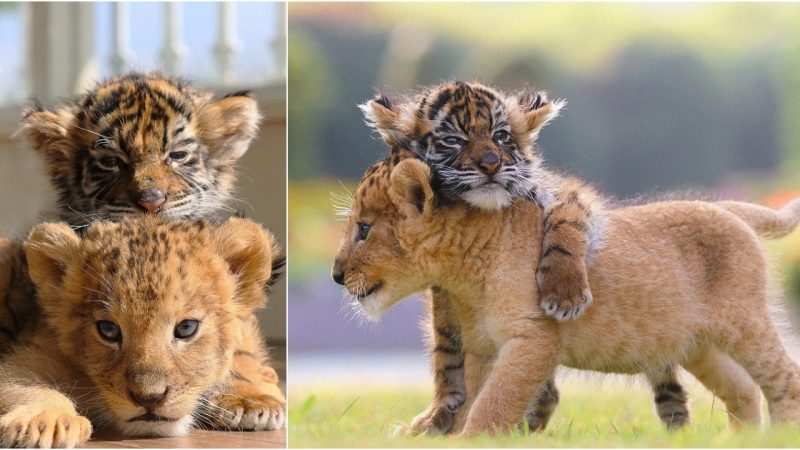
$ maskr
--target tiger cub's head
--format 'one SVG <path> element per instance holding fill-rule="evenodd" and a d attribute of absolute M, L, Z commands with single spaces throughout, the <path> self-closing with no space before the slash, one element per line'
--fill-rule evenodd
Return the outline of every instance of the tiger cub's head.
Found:
<path fill-rule="evenodd" d="M 541 160 L 534 147 L 535 139 L 543 126 L 557 115 L 566 102 L 549 100 L 544 92 L 525 91 L 516 96 L 510 95 L 480 84 L 456 81 L 427 90 L 416 96 L 396 99 L 380 96 L 360 106 L 369 125 L 379 132 L 383 139 L 394 151 L 409 150 L 430 165 L 439 179 L 443 193 L 458 197 L 478 208 L 493 210 L 508 206 L 514 198 L 526 197 L 540 203 L 546 193 L 539 187 Z"/>
<path fill-rule="evenodd" d="M 255 100 L 246 93 L 237 93 L 215 100 L 210 93 L 199 91 L 182 81 L 154 73 L 137 73 L 133 72 L 101 82 L 76 101 L 67 102 L 48 109 L 37 104 L 24 113 L 22 130 L 29 146 L 43 157 L 52 184 L 57 192 L 60 217 L 74 225 L 84 224 L 93 218 L 114 219 L 137 213 L 156 213 L 169 218 L 202 218 L 218 214 L 230 197 L 235 183 L 235 163 L 245 152 L 257 132 L 260 117 Z"/>

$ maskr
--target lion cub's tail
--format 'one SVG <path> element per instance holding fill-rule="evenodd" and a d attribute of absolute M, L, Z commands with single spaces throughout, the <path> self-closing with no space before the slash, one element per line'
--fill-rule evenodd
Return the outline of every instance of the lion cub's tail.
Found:
<path fill-rule="evenodd" d="M 732 201 L 725 201 L 715 202 L 715 204 L 732 213 L 738 216 L 753 229 L 759 236 L 767 238 L 779 238 L 787 235 L 793 231 L 800 222 L 800 198 L 796 198 L 778 210 L 751 203 Z"/>

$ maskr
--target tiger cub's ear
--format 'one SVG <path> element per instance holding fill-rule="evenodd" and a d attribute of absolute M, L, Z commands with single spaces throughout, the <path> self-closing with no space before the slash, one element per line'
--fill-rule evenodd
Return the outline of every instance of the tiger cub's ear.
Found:
<path fill-rule="evenodd" d="M 36 285 L 38 289 L 51 288 L 60 289 L 62 281 L 67 269 L 80 255 L 81 239 L 73 229 L 65 223 L 45 223 L 37 226 L 32 230 L 24 244 L 24 248 L 29 268 L 29 273 L 32 280 Z"/>
<path fill-rule="evenodd" d="M 543 91 L 536 91 L 526 90 L 517 95 L 517 101 L 525 122 L 529 134 L 536 136 L 545 125 L 558 116 L 560 111 L 566 104 L 566 100 L 556 100 L 552 101 L 547 98 L 547 94 Z"/>
<path fill-rule="evenodd" d="M 244 155 L 253 139 L 257 134 L 258 128 L 261 119 L 256 100 L 252 98 L 248 92 L 236 92 L 216 101 L 212 101 L 201 106 L 198 116 L 198 128 L 201 140 L 208 146 L 211 158 L 217 165 L 226 165 L 233 164 Z"/>
<path fill-rule="evenodd" d="M 53 111 L 45 109 L 37 101 L 33 106 L 23 111 L 22 126 L 18 133 L 23 135 L 30 147 L 41 155 L 49 162 L 62 162 L 69 154 L 69 128 L 74 117 L 73 113 L 70 108 L 63 106 Z"/>
<path fill-rule="evenodd" d="M 435 194 L 431 185 L 431 171 L 428 165 L 417 159 L 407 159 L 402 161 L 392 170 L 390 178 L 391 182 L 390 197 L 393 203 L 409 217 L 420 216 L 426 217 L 432 214 L 435 198 Z"/>
<path fill-rule="evenodd" d="M 245 307 L 256 309 L 264 306 L 266 301 L 265 290 L 273 275 L 273 260 L 279 259 L 280 250 L 271 233 L 252 221 L 238 218 L 231 218 L 215 230 L 216 249 L 228 265 L 230 271 L 237 279 L 237 301 Z"/>
<path fill-rule="evenodd" d="M 392 147 L 402 141 L 406 133 L 405 129 L 402 123 L 401 110 L 401 106 L 397 100 L 387 97 L 383 95 L 380 95 L 358 106 L 364 115 L 366 124 L 378 132 L 386 144 Z"/>

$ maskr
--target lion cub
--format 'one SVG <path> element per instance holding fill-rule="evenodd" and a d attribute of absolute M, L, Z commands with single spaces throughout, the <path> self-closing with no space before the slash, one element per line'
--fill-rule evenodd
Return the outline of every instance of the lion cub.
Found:
<path fill-rule="evenodd" d="M 747 422 L 757 415 L 757 393 L 750 389 L 751 376 L 767 398 L 772 422 L 800 423 L 800 368 L 785 351 L 768 311 L 767 274 L 763 249 L 756 233 L 779 235 L 790 232 L 800 220 L 800 201 L 778 212 L 746 203 L 663 202 L 608 211 L 607 248 L 599 252 L 588 274 L 596 303 L 577 319 L 561 323 L 549 317 L 529 298 L 536 298 L 536 287 L 529 282 L 536 269 L 541 249 L 542 211 L 535 205 L 523 200 L 499 211 L 486 212 L 458 203 L 441 203 L 430 183 L 431 169 L 421 161 L 409 158 L 393 167 L 387 160 L 371 168 L 361 180 L 332 272 L 357 298 L 362 312 L 376 320 L 385 310 L 411 294 L 436 286 L 448 292 L 450 303 L 462 331 L 466 401 L 457 414 L 453 429 L 467 436 L 518 425 L 538 391 L 552 378 L 557 365 L 609 373 L 644 374 L 653 380 L 681 365 L 715 390 L 731 414 Z M 731 357 L 745 372 L 728 371 L 714 364 Z"/>
<path fill-rule="evenodd" d="M 272 275 L 272 263 L 279 251 L 271 234 L 256 224 L 242 219 L 230 219 L 218 226 L 207 221 L 173 222 L 145 215 L 118 223 L 92 222 L 82 238 L 65 223 L 48 223 L 34 227 L 24 246 L 41 313 L 23 332 L 12 352 L 0 358 L 0 446 L 23 447 L 74 447 L 89 440 L 93 423 L 113 426 L 124 435 L 181 435 L 198 422 L 225 427 L 229 420 L 215 405 L 239 402 L 236 374 L 233 369 L 234 354 L 243 337 L 258 331 L 249 317 L 266 304 L 265 288 Z M 259 400 L 271 406 L 267 415 L 239 403 L 245 422 L 253 422 L 271 429 L 284 426 L 283 397 L 270 371 L 260 375 L 272 384 L 273 391 Z M 266 354 L 252 354 L 253 364 L 264 362 Z"/>

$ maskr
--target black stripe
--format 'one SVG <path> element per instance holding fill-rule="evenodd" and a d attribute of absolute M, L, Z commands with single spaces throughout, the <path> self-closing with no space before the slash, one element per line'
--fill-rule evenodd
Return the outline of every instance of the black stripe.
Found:
<path fill-rule="evenodd" d="M 451 355 L 455 355 L 460 353 L 458 349 L 451 347 L 443 345 L 440 345 L 435 347 L 434 352 L 444 353 L 447 354 Z"/>
<path fill-rule="evenodd" d="M 428 118 L 433 119 L 447 102 L 449 102 L 452 96 L 451 92 L 448 90 L 443 90 L 436 99 L 430 106 L 428 112 Z"/>
<path fill-rule="evenodd" d="M 557 252 L 563 254 L 567 256 L 575 256 L 561 246 L 556 244 L 549 247 L 547 249 L 544 253 L 542 257 L 543 258 L 547 257 L 548 256 L 553 252 Z"/>
<path fill-rule="evenodd" d="M 447 372 L 448 371 L 458 370 L 464 367 L 464 361 L 462 358 L 459 363 L 455 364 L 450 364 L 446 365 L 443 367 L 443 371 Z"/>

